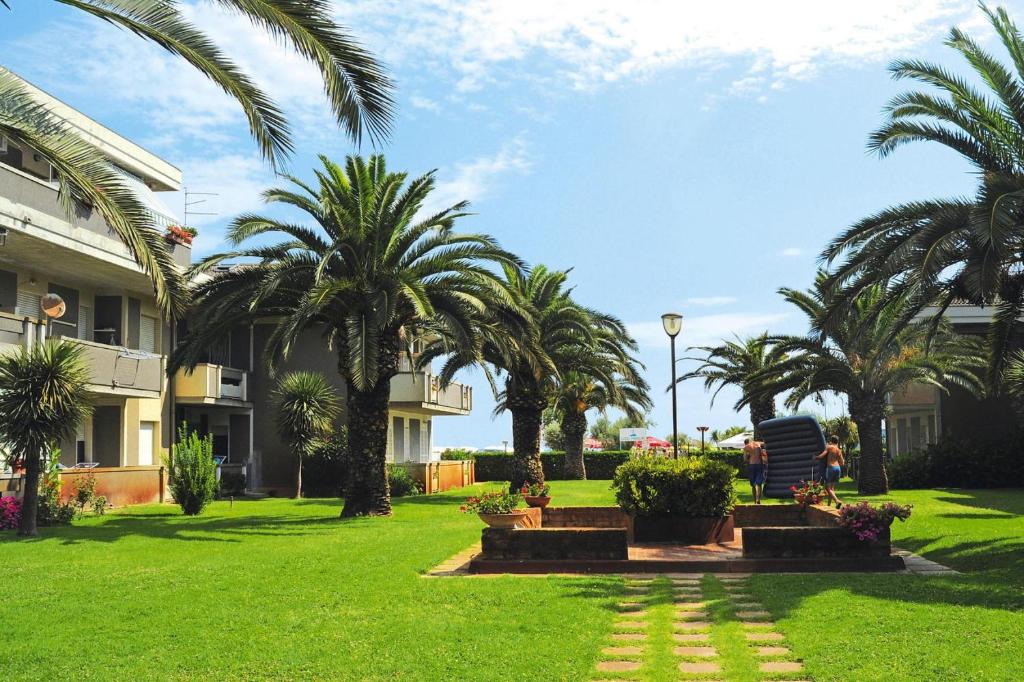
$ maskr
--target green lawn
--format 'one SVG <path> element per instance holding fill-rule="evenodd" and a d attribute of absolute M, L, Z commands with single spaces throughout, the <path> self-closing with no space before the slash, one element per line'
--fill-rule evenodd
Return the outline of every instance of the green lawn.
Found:
<path fill-rule="evenodd" d="M 611 630 L 615 604 L 625 592 L 619 579 L 611 577 L 538 578 L 534 577 L 425 578 L 420 574 L 479 538 L 480 520 L 456 512 L 464 493 L 396 500 L 394 518 L 339 521 L 337 500 L 275 500 L 217 503 L 200 519 L 184 519 L 174 507 L 138 507 L 80 521 L 72 528 L 43 530 L 42 539 L 25 542 L 0 533 L 5 582 L 0 607 L 5 617 L 0 632 L 0 675 L 13 679 L 218 679 L 495 680 L 589 679 Z M 1024 491 L 904 491 L 893 497 L 916 505 L 912 520 L 894 529 L 896 543 L 966 572 L 949 578 L 894 575 L 754 576 L 750 590 L 772 613 L 813 680 L 979 680 L 1020 679 L 1020 636 L 1024 628 Z M 608 482 L 552 483 L 557 504 L 611 504 Z M 645 680 L 676 679 L 673 660 L 667 657 L 644 670 Z M 713 596 L 718 583 L 704 581 Z"/>

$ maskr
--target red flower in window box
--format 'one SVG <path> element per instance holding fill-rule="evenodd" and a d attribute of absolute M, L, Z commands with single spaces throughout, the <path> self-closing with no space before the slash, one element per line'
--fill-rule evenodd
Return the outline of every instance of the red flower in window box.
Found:
<path fill-rule="evenodd" d="M 167 227 L 166 237 L 169 241 L 187 246 L 191 246 L 193 240 L 198 234 L 197 229 L 190 227 L 184 227 L 176 225 L 171 225 Z"/>

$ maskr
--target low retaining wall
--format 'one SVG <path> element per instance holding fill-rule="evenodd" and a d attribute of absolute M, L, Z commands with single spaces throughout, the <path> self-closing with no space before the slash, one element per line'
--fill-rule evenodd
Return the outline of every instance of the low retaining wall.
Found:
<path fill-rule="evenodd" d="M 632 534 L 632 518 L 619 507 L 545 507 L 543 511 L 543 527 L 552 527 L 575 528 L 581 527 L 598 528 L 625 528 Z"/>
<path fill-rule="evenodd" d="M 91 475 L 96 477 L 96 494 L 105 496 L 111 505 L 116 506 L 157 503 L 164 502 L 166 494 L 166 472 L 164 466 L 133 466 L 87 469 L 75 469 L 61 470 L 61 499 L 66 502 L 74 496 L 77 482 Z"/>
<path fill-rule="evenodd" d="M 624 560 L 628 558 L 627 534 L 625 528 L 537 528 L 514 530 L 487 527 L 483 529 L 481 542 L 483 555 L 487 560 Z"/>
<path fill-rule="evenodd" d="M 861 542 L 848 530 L 839 526 L 839 510 L 823 505 L 809 506 L 805 509 L 796 504 L 786 505 L 738 505 L 734 511 L 737 522 L 743 529 L 743 557 L 748 558 L 870 558 L 887 557 L 891 554 L 890 530 L 886 528 L 877 542 Z"/>
<path fill-rule="evenodd" d="M 862 542 L 846 529 L 835 527 L 752 527 L 743 529 L 743 557 L 748 558 L 887 557 L 892 553 L 888 528 L 877 542 Z"/>

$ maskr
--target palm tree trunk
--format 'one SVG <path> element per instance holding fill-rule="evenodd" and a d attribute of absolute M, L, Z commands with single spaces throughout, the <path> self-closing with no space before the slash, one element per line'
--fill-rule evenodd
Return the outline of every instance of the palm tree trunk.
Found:
<path fill-rule="evenodd" d="M 297 478 L 295 499 L 302 499 L 302 466 L 303 458 L 300 452 L 297 456 Z"/>
<path fill-rule="evenodd" d="M 587 426 L 587 419 L 585 413 L 568 413 L 562 417 L 560 426 L 565 449 L 564 472 L 564 478 L 571 480 L 586 480 L 586 474 L 583 450 L 583 443 Z"/>
<path fill-rule="evenodd" d="M 26 471 L 23 481 L 24 487 L 21 518 L 18 532 L 18 536 L 33 537 L 38 535 L 37 524 L 37 515 L 39 495 L 39 483 L 41 466 L 39 449 L 37 449 L 30 452 L 25 453 L 25 467 Z"/>
<path fill-rule="evenodd" d="M 762 421 L 775 418 L 776 414 L 775 407 L 775 401 L 773 397 L 755 399 L 750 403 L 750 412 L 752 424 L 754 431 L 754 436 L 756 440 L 761 440 L 759 425 Z"/>
<path fill-rule="evenodd" d="M 885 407 L 884 400 L 869 397 L 856 399 L 850 396 L 850 417 L 857 425 L 860 442 L 859 470 L 857 480 L 859 493 L 868 495 L 885 494 L 889 491 L 882 444 L 882 423 Z"/>
<path fill-rule="evenodd" d="M 512 416 L 513 444 L 513 458 L 511 472 L 510 489 L 514 492 L 518 491 L 524 483 L 544 483 L 544 474 L 540 456 L 540 441 L 543 412 L 547 401 L 528 395 L 510 395 L 506 400 Z"/>
<path fill-rule="evenodd" d="M 386 468 L 386 460 L 390 391 L 390 378 L 379 380 L 374 388 L 367 392 L 358 392 L 350 381 L 348 385 L 347 407 L 349 444 L 349 468 L 344 507 L 341 516 L 346 517 L 374 515 L 390 515 L 392 511 Z"/>

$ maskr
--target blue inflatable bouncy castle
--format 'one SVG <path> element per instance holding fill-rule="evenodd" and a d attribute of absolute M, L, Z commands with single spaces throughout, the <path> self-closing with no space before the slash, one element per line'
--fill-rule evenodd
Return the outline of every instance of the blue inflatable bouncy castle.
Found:
<path fill-rule="evenodd" d="M 813 479 L 820 480 L 820 461 L 813 459 L 825 449 L 825 440 L 817 420 L 810 416 L 794 416 L 771 419 L 762 422 L 757 426 L 768 454 L 767 479 L 764 490 L 764 496 L 776 498 L 787 498 L 792 496 L 791 486 Z"/>

